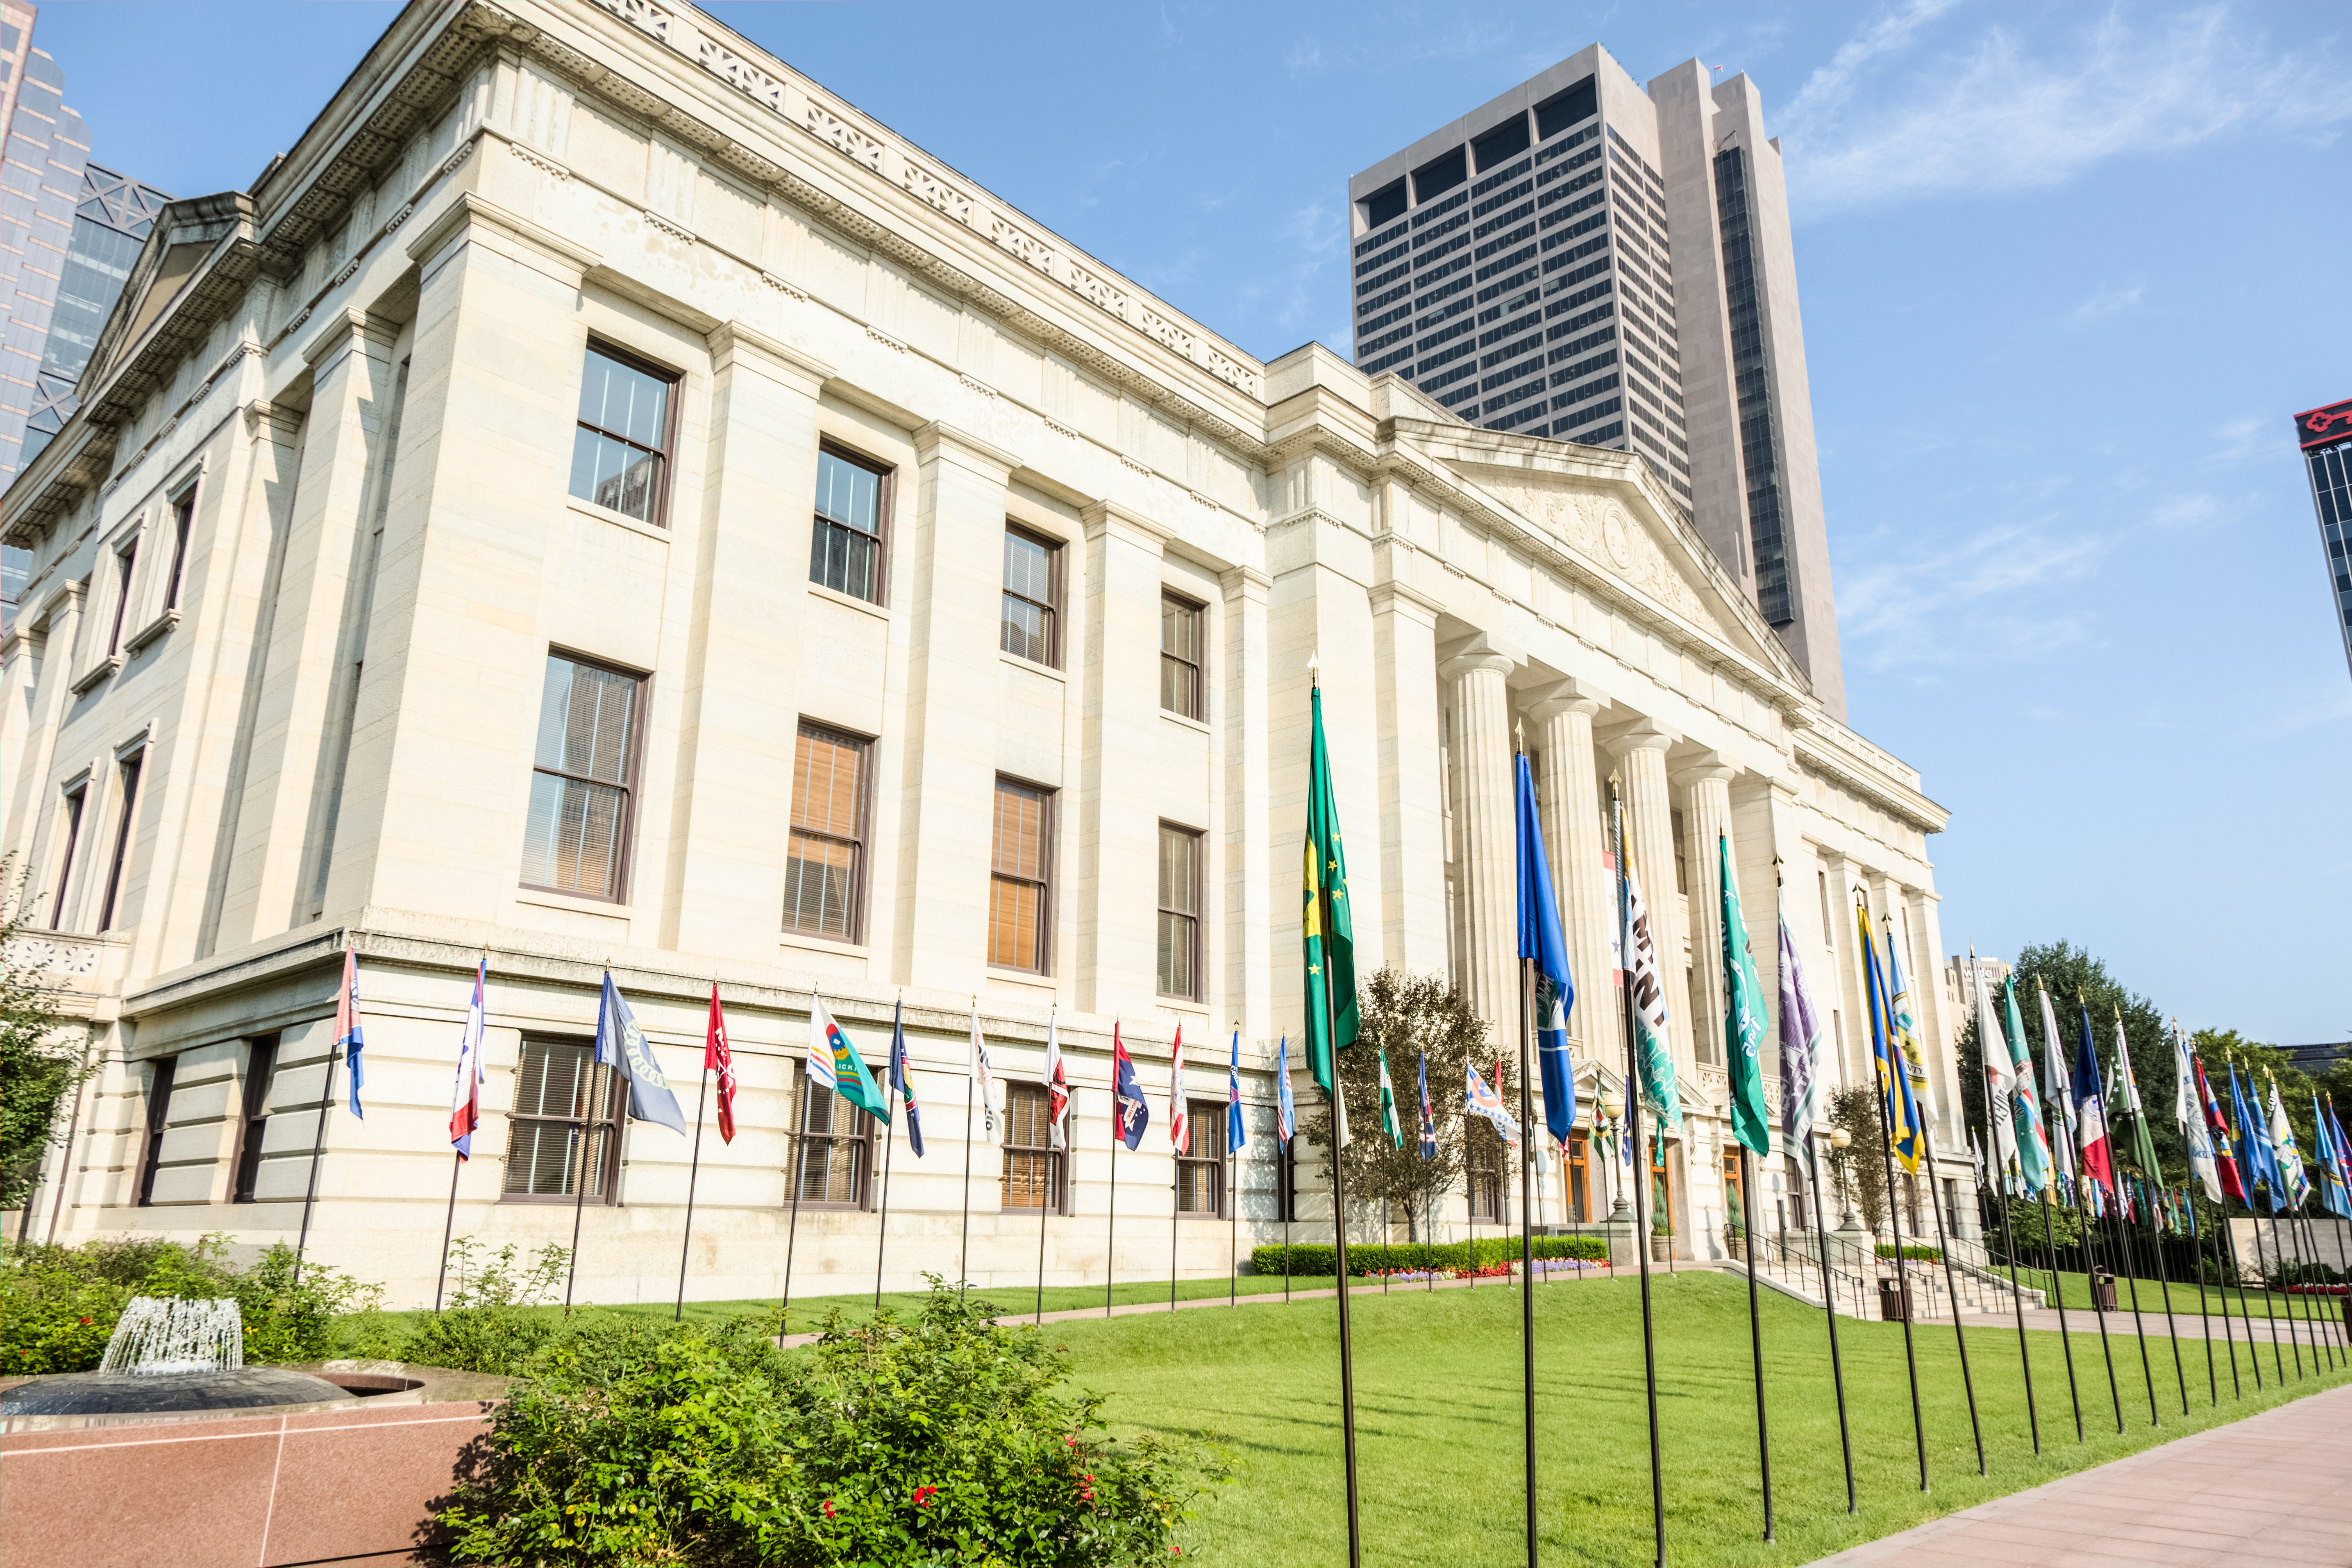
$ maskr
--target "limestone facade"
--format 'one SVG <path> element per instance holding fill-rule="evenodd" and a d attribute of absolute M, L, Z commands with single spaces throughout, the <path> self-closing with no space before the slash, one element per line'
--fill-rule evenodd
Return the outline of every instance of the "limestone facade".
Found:
<path fill-rule="evenodd" d="M 1363 973 L 1383 963 L 1455 975 L 1513 1031 L 1511 750 L 1532 752 L 1580 994 L 1571 1017 L 1587 1095 L 1622 1068 L 1603 814 L 1620 778 L 1651 903 L 1683 942 L 1671 998 L 1688 1130 L 1669 1155 L 1682 1251 L 1720 1251 L 1727 1134 L 1713 836 L 1730 837 L 1767 994 L 1775 990 L 1774 875 L 1836 1036 L 1832 1080 L 1867 1076 L 1850 901 L 1885 920 L 1914 983 L 1946 1152 L 1962 1148 L 1946 994 L 1916 978 L 1941 942 L 1926 837 L 1945 822 L 1912 770 L 1827 715 L 1781 642 L 1639 458 L 1466 426 L 1391 374 L 1370 379 L 1318 344 L 1258 362 L 697 11 L 644 1 L 512 3 L 407 8 L 293 150 L 254 185 L 170 207 L 99 345 L 76 416 L 0 503 L 0 531 L 34 552 L 23 613 L 4 647 L 5 844 L 32 879 L 34 935 L 100 1061 L 20 1232 L 294 1235 L 324 1127 L 310 1247 L 409 1303 L 430 1300 L 452 1170 L 445 1122 L 475 959 L 489 960 L 486 1122 L 457 1182 L 456 1232 L 493 1245 L 569 1242 L 572 1199 L 508 1189 L 577 1169 L 528 1139 L 579 1137 L 550 1083 L 592 1030 L 609 965 L 692 1115 L 708 994 L 719 984 L 736 1050 L 738 1136 L 704 1130 L 688 1289 L 704 1299 L 775 1295 L 782 1280 L 800 1057 L 816 991 L 878 1070 L 902 1004 L 929 1153 L 892 1152 L 887 1281 L 956 1270 L 968 1192 L 971 1278 L 1009 1287 L 1038 1268 L 1039 1209 L 1010 1205 L 1002 1152 L 964 1146 L 966 1038 L 973 1008 L 1011 1092 L 1036 1082 L 1051 1026 L 1078 1086 L 1066 1194 L 1043 1220 L 1050 1283 L 1099 1282 L 1110 1228 L 1108 1063 L 1117 1024 L 1149 1089 L 1155 1125 L 1118 1170 L 1118 1273 L 1199 1273 L 1278 1233 L 1270 1066 L 1299 1008 L 1297 853 L 1306 809 L 1308 661 L 1318 657 Z M 676 1288 L 691 1139 L 629 1121 L 583 1213 L 583 1299 L 664 1300 Z M 1165 1125 L 1171 1040 L 1183 1029 L 1192 1099 L 1219 1103 L 1236 1028 L 1251 1142 L 1210 1207 L 1180 1216 Z M 795 1292 L 870 1286 L 879 1195 L 819 1182 L 797 1222 Z M 365 1120 L 320 1103 L 344 944 L 362 963 Z M 862 750 L 838 879 L 821 876 L 808 727 Z M 619 479 L 576 479 L 614 414 L 614 364 L 666 392 Z M 810 499 L 859 474 L 874 510 L 859 577 L 812 571 L 830 528 Z M 1053 563 L 1020 586 L 1051 628 L 1010 653 L 1009 538 Z M 1172 996 L 1163 928 L 1198 933 Z M 1189 893 L 1168 892 L 1170 843 L 1198 857 Z M 1540 1218 L 1572 1220 L 1556 1164 Z M 1029 963 L 1006 924 L 1038 908 Z M 1199 636 L 1171 673 L 1173 614 Z"/>

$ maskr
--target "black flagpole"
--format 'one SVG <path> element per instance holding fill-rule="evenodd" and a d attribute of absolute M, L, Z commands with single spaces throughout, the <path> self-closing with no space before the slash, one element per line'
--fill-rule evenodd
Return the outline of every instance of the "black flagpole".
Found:
<path fill-rule="evenodd" d="M 1754 1258 L 1754 1202 L 1750 1193 L 1752 1179 L 1751 1152 L 1743 1142 L 1739 1146 L 1740 1171 L 1741 1222 L 1745 1242 L 1751 1323 L 1751 1353 L 1754 1369 L 1764 1519 L 1763 1541 L 1773 1543 L 1775 1536 L 1765 1394 L 1761 1362 L 1760 1320 Z"/>
<path fill-rule="evenodd" d="M 1665 1526 L 1650 1276 L 1647 1172 L 1637 1174 L 1634 1210 L 1636 1255 L 1641 1285 L 1643 1351 L 1653 1495 L 1654 1568 L 1665 1568 Z M 1628 1108 L 1631 1147 L 1638 1154 L 1641 1142 L 1641 1081 L 1631 973 L 1624 973 L 1620 986 L 1627 1054 L 1625 1101 Z M 1613 773 L 1610 778 L 1618 891 L 1621 956 L 1627 965 L 1632 962 L 1629 886 L 1623 819 L 1626 806 L 1620 795 L 1620 779 Z"/>
<path fill-rule="evenodd" d="M 2125 1424 L 2120 1406 L 2119 1385 L 2115 1370 L 2107 1322 L 2108 1310 L 2099 1302 L 2096 1293 L 2096 1268 L 2090 1245 L 2095 1216 L 2083 1212 L 2082 1205 L 2078 1200 L 2077 1212 L 2084 1233 L 2086 1265 L 2091 1268 L 2093 1305 L 2099 1327 L 2102 1351 L 2110 1384 L 2111 1394 L 2119 1435 L 2125 1431 Z M 2095 1194 L 2102 1190 L 2095 1179 L 2086 1175 L 2084 1180 Z"/>
<path fill-rule="evenodd" d="M 589 1153 L 593 1142 L 585 1123 L 574 1123 L 570 1130 L 581 1153 L 575 1183 L 575 1218 L 567 1271 L 565 1314 L 568 1318 L 572 1310 L 579 1244 L 588 1177 Z M 593 1084 L 589 1109 L 593 1109 Z"/>
<path fill-rule="evenodd" d="M 436 1314 L 442 1310 L 449 1247 L 454 1226 L 454 1204 L 457 1189 L 458 1176 L 465 1161 L 453 1151 L 453 1166 L 448 1204 L 445 1217 L 445 1237 L 434 1310 Z"/>
<path fill-rule="evenodd" d="M 2247 1204 L 2251 1232 L 2257 1255 L 2257 1279 L 2264 1285 L 2266 1333 L 2273 1342 L 2275 1377 L 2283 1387 L 2285 1381 L 2284 1353 L 2280 1347 L 2274 1308 L 2264 1268 L 2264 1254 L 2260 1215 L 2254 1207 L 2252 1197 L 2252 1189 L 2249 1188 Z M 2300 1363 L 2298 1348 L 2298 1381 L 2300 1377 Z M 2250 1339 L 2251 1335 L 2251 1313 L 2249 1310 Z M 2242 1279 L 2241 1293 L 2242 1298 L 2243 1290 Z"/>
<path fill-rule="evenodd" d="M 1242 1163 L 1238 1157 L 1238 1151 L 1231 1148 L 1231 1127 L 1228 1120 L 1225 1141 L 1228 1145 L 1220 1164 L 1221 1179 L 1226 1184 L 1223 1194 L 1229 1213 L 1229 1307 L 1238 1308 L 1238 1217 L 1240 1204 L 1239 1180 Z M 1235 1019 L 1234 1026 L 1237 1035 L 1239 1021 Z"/>
<path fill-rule="evenodd" d="M 792 1273 L 796 1239 L 797 1221 L 804 1179 L 805 1150 L 803 1135 L 799 1130 L 790 1133 L 793 1153 L 791 1217 L 788 1226 L 787 1257 L 784 1268 L 779 1327 L 780 1337 L 789 1332 L 789 1311 Z"/>
<path fill-rule="evenodd" d="M 1349 1271 L 1345 1220 L 1344 1173 L 1339 1135 L 1344 1124 L 1344 1089 L 1338 1074 L 1335 1004 L 1327 980 L 1324 1004 L 1328 1041 L 1331 1041 L 1333 1134 L 1331 1158 L 1343 1424 L 1343 1437 L 1350 1568 L 1361 1568 L 1359 1478 L 1353 1395 Z M 1327 905 L 1318 914 L 1328 918 L 1328 901 L 1318 894 L 1318 901 Z M 1332 929 L 1325 918 L 1321 929 Z"/>
<path fill-rule="evenodd" d="M 681 1259 L 677 1297 L 674 1313 L 674 1322 L 682 1321 L 683 1298 L 690 1255 L 691 1225 L 698 1174 L 699 1152 L 710 1074 L 707 1065 L 700 1075 L 695 1139 L 692 1152 L 688 1195 L 681 1244 Z"/>
<path fill-rule="evenodd" d="M 2322 1352 L 2324 1339 L 2310 1310 L 2308 1294 L 2291 1292 L 2288 1307 L 2291 1328 L 2298 1303 L 2302 1304 L 2305 1328 L 2310 1331 L 2314 1377 L 2324 1376 Z M 2304 1249 L 2296 1215 L 2290 1210 L 2287 1221 L 2287 1235 L 2295 1250 L 2296 1282 L 2300 1282 L 2305 1275 Z M 2276 1223 L 2274 1219 L 2273 1235 L 2276 1237 Z M 2284 1247 L 2281 1251 L 2284 1265 Z"/>
<path fill-rule="evenodd" d="M 2026 1398 L 2034 1454 L 2039 1458 L 2042 1449 L 2028 1341 L 2022 1311 L 2022 1287 L 2020 1279 L 2019 1255 L 2015 1245 L 2007 1194 L 1996 1186 L 1994 1200 L 2001 1219 L 2003 1246 L 2011 1263 L 2011 1276 Z"/>
<path fill-rule="evenodd" d="M 1987 1473 L 1985 1449 L 1962 1322 L 1961 1304 L 1958 1297 L 1941 1201 L 1941 1180 L 1932 1144 L 1932 1133 L 1922 1139 L 1927 1156 L 1929 1205 L 1935 1219 L 1941 1259 L 1953 1308 L 1955 1334 L 1969 1411 L 1980 1476 Z M 1892 941 L 1891 923 L 1887 933 Z"/>
<path fill-rule="evenodd" d="M 2210 1407 L 2218 1408 L 2218 1372 L 2210 1342 L 2210 1318 L 2202 1268 L 2204 1258 L 2204 1243 L 2202 1235 L 2198 1226 L 2193 1193 L 2189 1186 L 2184 1186 L 2182 1194 L 2183 1211 L 2186 1215 L 2190 1233 L 2199 1293 L 2200 1323 L 2208 1360 Z M 2192 1162 L 2191 1178 L 2196 1180 Z"/>
<path fill-rule="evenodd" d="M 2338 1348 L 2344 1344 L 2345 1323 L 2340 1316 L 2331 1313 L 2325 1301 L 2314 1301 L 2307 1294 L 2305 1300 L 2315 1323 L 2326 1336 L 2329 1344 L 2331 1362 L 2342 1362 Z M 2310 1263 L 2315 1267 L 2319 1261 L 2319 1246 L 2315 1219 L 2308 1212 L 2307 1206 L 2299 1215 L 2303 1241 L 2308 1245 Z"/>
<path fill-rule="evenodd" d="M 1114 1061 L 1111 1092 L 1113 1145 L 1111 1151 L 1108 1186 L 1106 1266 L 1105 1317 L 1112 1316 L 1112 1297 L 1115 1271 L 1116 1174 L 1117 1157 L 1123 1140 L 1123 1112 L 1119 1103 L 1116 1065 Z"/>
<path fill-rule="evenodd" d="M 2071 1337 L 2063 1298 L 2063 1287 L 2059 1276 L 2054 1244 L 2055 1171 L 2053 1186 L 2045 1189 L 2039 1202 L 2045 1221 L 2045 1251 L 2050 1266 L 2052 1294 L 2059 1315 L 2063 1347 L 2067 1372 L 2070 1394 L 2079 1444 L 2085 1440 L 2078 1382 L 2071 1348 Z"/>
<path fill-rule="evenodd" d="M 293 1272 L 293 1282 L 299 1286 L 301 1266 L 307 1250 L 307 1237 L 315 1201 L 325 1130 L 332 1100 L 335 1065 L 341 1051 L 340 1041 L 331 1043 L 326 1059 L 324 1086 L 314 1133 L 314 1143 L 299 1234 Z M 567 1282 L 567 1309 L 569 1299 L 569 1286 Z"/>
<path fill-rule="evenodd" d="M 2126 1284 L 2143 1363 L 2144 1377 L 2149 1400 L 2152 1426 L 2160 1426 L 2161 1422 L 2153 1385 L 2152 1366 L 2145 1342 L 2144 1321 L 2137 1292 L 2137 1259 L 2131 1236 L 2131 1225 L 2122 1214 L 2121 1194 L 2125 1189 L 2123 1176 L 2118 1173 L 2116 1178 L 2119 1196 L 2115 1222 L 2119 1249 L 2125 1262 Z"/>
<path fill-rule="evenodd" d="M 1894 1089 L 1893 1074 L 1907 1071 L 1907 1065 L 1892 1034 L 1892 1018 L 1883 1016 L 1889 1000 L 1881 994 L 1880 1006 L 1883 1027 L 1873 1042 L 1874 1053 L 1883 1048 L 1887 1057 L 1882 1063 L 1888 1080 L 1875 1085 L 1874 1095 L 1882 1132 L 1882 1151 L 1885 1177 L 1885 1204 L 1893 1243 L 1916 1445 L 1921 1492 L 1930 1489 L 1912 1327 L 1913 1313 L 1905 1259 L 1892 1146 L 1891 1118 L 1888 1100 Z M 1864 976 L 1866 987 L 1882 989 L 1873 955 L 1864 954 L 1874 972 Z M 1865 933 L 1867 925 L 1867 902 L 1856 889 Z"/>
<path fill-rule="evenodd" d="M 2176 1364 L 2176 1380 L 2179 1389 L 2184 1416 L 2189 1413 L 2189 1401 L 2186 1385 L 2185 1370 L 2178 1341 L 2177 1326 L 2170 1298 L 2168 1267 L 2158 1205 L 2152 1194 L 2147 1199 L 2151 1235 L 2150 1245 L 2155 1253 L 2159 1273 L 2159 1287 L 2163 1294 L 2167 1326 Z M 2151 1173 L 2157 1188 L 2162 1188 L 2160 1162 Z M 2146 1117 L 2144 1109 L 2139 1114 L 2145 1131 Z"/>
<path fill-rule="evenodd" d="M 1538 1558 L 1538 1478 L 1536 1454 L 1536 1406 L 1532 1237 L 1534 1134 L 1529 1079 L 1530 994 L 1534 966 L 1532 960 L 1522 956 L 1519 966 L 1519 1047 L 1521 1120 L 1522 1235 L 1520 1290 L 1522 1308 L 1523 1406 L 1527 1547 L 1529 1568 L 1536 1568 Z"/>
<path fill-rule="evenodd" d="M 877 1275 L 873 1304 L 875 1312 L 878 1314 L 882 1287 L 890 1173 L 895 1141 L 895 1128 L 889 1121 L 885 1121 L 885 1162 L 877 1232 Z M 887 1106 L 889 1094 L 886 1089 L 885 1093 Z"/>
<path fill-rule="evenodd" d="M 1822 1203 L 1818 1146 L 1813 1145 L 1810 1182 L 1822 1273 L 1823 1298 L 1831 1350 L 1850 1515 L 1858 1511 L 1847 1404 L 1835 1319 L 1834 1285 L 1832 1277 L 1828 1230 Z"/>
<path fill-rule="evenodd" d="M 2252 1330 L 2251 1306 L 2244 1292 L 2242 1265 L 2235 1246 L 2234 1234 L 2225 1203 L 2219 1206 L 2221 1237 L 2217 1244 L 2217 1252 L 2226 1244 L 2228 1259 L 2223 1291 L 2223 1310 L 2226 1321 L 2229 1311 L 2226 1287 L 2228 1278 L 2234 1278 L 2239 1285 L 2240 1313 L 2248 1324 L 2249 1358 L 2257 1384 L 2258 1395 L 2266 1386 L 2260 1368 L 2259 1351 Z M 2245 1180 L 2244 1168 L 2240 1167 L 2242 1191 Z M 2236 1368 L 2232 1347 L 2233 1378 Z"/>
<path fill-rule="evenodd" d="M 2201 1318 L 2204 1321 L 2209 1362 L 2209 1374 L 2213 1373 L 2213 1357 L 2210 1348 L 2210 1315 L 2202 1272 L 2206 1246 L 2204 1231 L 2200 1227 L 2195 1233 Z M 2226 1350 L 2232 1365 L 2233 1399 L 2242 1399 L 2242 1386 L 2236 1361 L 2224 1275 L 2220 1283 Z M 2192 1194 L 2189 1199 L 2190 1220 L 2193 1228 L 2199 1224 L 2195 1210 L 2195 1200 Z M 2212 1375 L 2213 1405 L 2218 1409 L 2218 1376 Z M 2219 1246 L 2213 1249 L 2218 1273 L 2222 1272 Z"/>
<path fill-rule="evenodd" d="M 1044 1178 L 1039 1194 L 1040 1226 L 1034 1323 L 1042 1328 L 1043 1290 L 1047 1234 L 1046 1221 L 1057 1189 L 1054 1154 L 1051 1149 L 1053 1134 L 1050 1114 L 1050 1086 L 1048 1086 L 1047 1108 L 1049 1112 L 1048 1146 Z M 1068 1158 L 1066 1131 L 1065 1132 L 1062 1157 L 1066 1163 Z"/>
<path fill-rule="evenodd" d="M 1180 1227 L 1181 1206 L 1182 1162 L 1179 1156 L 1187 1152 L 1192 1139 L 1197 1130 L 1193 1128 L 1189 1105 L 1185 1105 L 1185 1144 L 1177 1148 L 1171 1139 L 1171 1269 L 1169 1308 L 1171 1313 L 1178 1310 L 1177 1285 Z"/>
<path fill-rule="evenodd" d="M 975 1091 L 977 1060 L 967 1063 L 967 1100 L 964 1130 L 965 1158 L 963 1177 L 959 1275 L 959 1297 L 968 1293 L 969 1275 L 969 1245 L 970 1188 L 972 1149 L 971 1137 L 972 1105 Z M 977 1028 L 976 1015 L 976 994 L 973 1000 L 975 1033 Z"/>

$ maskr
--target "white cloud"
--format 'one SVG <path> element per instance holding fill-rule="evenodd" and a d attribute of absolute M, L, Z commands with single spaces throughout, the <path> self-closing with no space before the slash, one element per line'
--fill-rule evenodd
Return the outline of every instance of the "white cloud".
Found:
<path fill-rule="evenodd" d="M 2111 317 L 2138 309 L 2144 291 L 2144 286 L 2136 285 L 2128 288 L 2110 287 L 2099 289 L 2065 316 L 2067 326 L 2079 330 L 2095 324 Z"/>
<path fill-rule="evenodd" d="M 1294 45 L 1287 53 L 1285 63 L 1289 75 L 1296 77 L 1320 73 L 1324 66 L 1321 46 L 1318 40 L 1306 38 Z"/>
<path fill-rule="evenodd" d="M 1903 79 L 1887 79 L 1894 57 L 1912 52 L 1945 7 L 1915 0 L 1851 39 L 1805 83 L 1781 117 L 1793 199 L 1809 215 L 1934 195 L 2053 188 L 2114 156 L 2179 150 L 2234 132 L 2293 137 L 2326 135 L 2352 114 L 2352 79 L 2327 39 L 2302 39 L 2292 49 L 2273 49 L 2265 33 L 2225 6 L 2197 9 L 2143 24 L 2111 10 L 2063 46 L 2038 50 L 2009 29 L 1990 28 L 1963 51 L 1916 58 Z"/>
<path fill-rule="evenodd" d="M 1835 586 L 1842 636 L 1871 668 L 1965 666 L 1979 668 L 1994 659 L 2032 664 L 2063 648 L 2094 640 L 2093 619 L 2081 613 L 2039 614 L 2031 605 L 2032 594 L 2080 577 L 2095 566 L 2112 542 L 2097 536 L 2061 538 L 2023 524 L 2006 524 L 1898 558 L 1880 559 L 1840 574 Z"/>

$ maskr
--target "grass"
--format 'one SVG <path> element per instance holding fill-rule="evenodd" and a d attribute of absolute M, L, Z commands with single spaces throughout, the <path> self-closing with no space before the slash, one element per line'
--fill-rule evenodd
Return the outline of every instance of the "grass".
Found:
<path fill-rule="evenodd" d="M 1900 1325 L 1840 1320 L 1861 1512 L 1847 1515 L 1823 1316 L 1777 1295 L 1762 1298 L 1779 1543 L 1761 1543 L 1746 1291 L 1732 1277 L 1696 1271 L 1654 1280 L 1669 1560 L 1678 1564 L 1794 1564 L 2352 1379 L 2340 1368 L 2234 1398 L 2224 1373 L 2216 1408 L 2199 1381 L 2185 1417 L 2177 1390 L 2159 1383 L 2161 1426 L 2126 1384 L 2120 1435 L 2095 1347 L 2074 1336 L 2084 1395 L 2084 1440 L 2076 1441 L 2057 1334 L 2029 1332 L 2044 1451 L 2032 1450 L 2014 1328 L 1966 1330 L 1990 1472 L 1979 1478 L 1951 1328 L 1915 1327 L 1932 1491 L 1920 1493 Z M 1129 1430 L 1212 1435 L 1237 1458 L 1235 1481 L 1200 1507 L 1186 1546 L 1232 1562 L 1318 1568 L 1341 1559 L 1345 1542 L 1334 1301 L 1049 1324 L 1047 1333 L 1073 1353 L 1078 1383 L 1111 1395 L 1110 1413 Z M 1517 1291 L 1509 1289 L 1356 1295 L 1352 1301 L 1365 1559 L 1370 1563 L 1444 1563 L 1452 1568 L 1524 1562 Z M 1638 1284 L 1613 1279 L 1536 1289 L 1541 1548 L 1547 1562 L 1637 1565 L 1653 1559 Z"/>
<path fill-rule="evenodd" d="M 2315 1317 L 2323 1307 L 2340 1315 L 2343 1298 L 2268 1291 L 2256 1285 L 2241 1293 L 2233 1282 L 2225 1295 L 2221 1287 L 2208 1281 L 2203 1291 L 2203 1309 L 2208 1314 L 2261 1319 L 2269 1314 L 2284 1318 L 2292 1310 L 2298 1323 L 2305 1321 L 2306 1306 Z M 2131 1310 L 2135 1282 L 2141 1312 L 2162 1315 L 2166 1302 L 2166 1283 L 2153 1278 L 2116 1277 L 2117 1307 L 2126 1314 Z M 2090 1300 L 2089 1276 L 2080 1272 L 2062 1271 L 2058 1274 L 2068 1312 L 2088 1311 Z M 2196 1316 L 2201 1308 L 2197 1282 L 2169 1281 L 2169 1298 L 2175 1316 Z M 2021 1267 L 2012 1272 L 2028 1288 L 2050 1291 L 2051 1271 Z M 2013 1271 L 1999 1265 L 1994 1271 L 2006 1274 Z"/>

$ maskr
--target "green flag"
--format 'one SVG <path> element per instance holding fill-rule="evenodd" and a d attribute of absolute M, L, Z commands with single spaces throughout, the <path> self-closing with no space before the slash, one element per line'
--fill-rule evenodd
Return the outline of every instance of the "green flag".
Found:
<path fill-rule="evenodd" d="M 1347 900 L 1345 866 L 1317 686 L 1311 692 L 1312 729 L 1308 813 L 1303 848 L 1303 929 L 1307 1052 L 1313 1078 L 1328 1097 L 1337 1098 L 1335 1051 L 1356 1042 L 1360 1023 L 1353 963 L 1352 923 Z"/>
<path fill-rule="evenodd" d="M 1384 1048 L 1380 1051 L 1379 1099 L 1383 1131 L 1397 1149 L 1402 1149 L 1403 1140 Z"/>
<path fill-rule="evenodd" d="M 1734 1131 L 1738 1142 L 1759 1157 L 1769 1154 L 1769 1131 L 1759 1050 L 1767 1032 L 1760 984 L 1753 960 L 1734 879 L 1727 836 L 1719 836 L 1720 883 L 1723 931 L 1723 961 L 1727 1004 L 1726 1030 Z"/>

